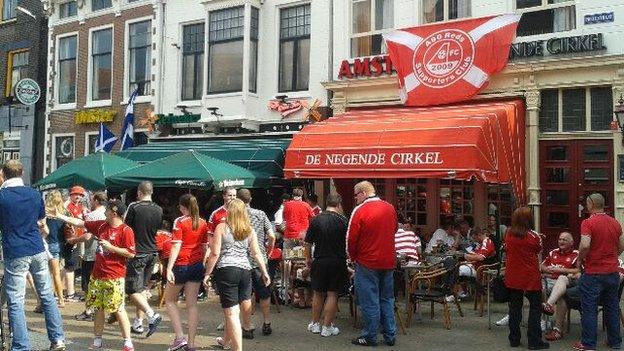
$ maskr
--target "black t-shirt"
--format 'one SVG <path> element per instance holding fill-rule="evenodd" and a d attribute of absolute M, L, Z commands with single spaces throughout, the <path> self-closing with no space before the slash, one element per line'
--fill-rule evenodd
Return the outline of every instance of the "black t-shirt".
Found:
<path fill-rule="evenodd" d="M 125 217 L 125 223 L 133 230 L 135 237 L 136 253 L 152 253 L 157 252 L 156 239 L 155 240 L 156 233 L 162 224 L 162 218 L 163 212 L 162 208 L 155 203 L 150 201 L 137 201 L 129 205 Z"/>
<path fill-rule="evenodd" d="M 310 223 L 306 236 L 305 241 L 314 245 L 314 259 L 325 258 L 333 258 L 346 259 L 346 237 L 348 226 L 348 221 L 346 217 L 338 213 L 330 211 L 325 211 L 313 218 Z"/>

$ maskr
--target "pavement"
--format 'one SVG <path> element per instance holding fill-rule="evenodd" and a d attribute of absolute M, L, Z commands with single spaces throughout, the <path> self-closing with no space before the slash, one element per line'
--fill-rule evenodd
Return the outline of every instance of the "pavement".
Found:
<path fill-rule="evenodd" d="M 437 304 L 435 319 L 430 319 L 428 315 L 428 306 L 424 309 L 421 321 L 415 322 L 407 329 L 407 335 L 398 334 L 395 347 L 381 346 L 376 348 L 383 350 L 488 350 L 512 350 L 507 343 L 507 328 L 494 326 L 488 331 L 487 315 L 480 318 L 472 308 L 472 300 L 461 303 L 465 316 L 460 318 L 455 308 L 451 308 L 452 325 L 450 330 L 444 329 L 442 321 L 442 306 Z M 281 313 L 277 314 L 276 309 L 272 307 L 272 324 L 274 332 L 269 336 L 263 336 L 260 329 L 262 322 L 259 310 L 254 317 L 254 321 L 259 327 L 254 340 L 244 340 L 243 344 L 244 350 L 284 351 L 288 350 L 305 351 L 331 350 L 336 351 L 362 349 L 350 344 L 350 340 L 358 336 L 349 314 L 348 301 L 343 299 L 340 303 L 340 310 L 335 324 L 341 329 L 341 335 L 325 338 L 307 332 L 306 328 L 309 321 L 311 311 L 282 306 Z M 83 310 L 83 303 L 69 303 L 61 310 L 68 341 L 68 351 L 83 351 L 88 349 L 92 339 L 92 323 L 75 321 L 74 316 Z M 220 335 L 216 330 L 216 326 L 220 323 L 222 314 L 217 297 L 211 295 L 207 301 L 200 303 L 200 322 L 197 341 L 198 350 L 220 350 L 213 338 Z M 158 309 L 164 318 L 157 333 L 149 338 L 142 336 L 134 337 L 135 350 L 140 351 L 165 351 L 173 338 L 171 326 L 164 309 Z M 45 350 L 49 345 L 45 333 L 45 326 L 42 315 L 27 311 L 27 318 L 34 350 Z M 566 335 L 563 340 L 551 343 L 551 350 L 571 350 L 571 344 L 580 338 L 579 312 L 572 312 L 571 335 Z M 122 344 L 117 325 L 106 325 L 104 343 L 106 350 L 121 350 Z M 507 307 L 503 304 L 492 304 L 492 322 L 500 319 L 506 312 Z M 31 312 L 35 305 L 34 300 L 27 300 L 26 309 Z M 599 330 L 599 346 L 606 337 L 603 331 Z M 522 349 L 526 349 L 526 328 L 523 332 Z M 128 308 L 129 314 L 134 314 L 134 308 Z"/>

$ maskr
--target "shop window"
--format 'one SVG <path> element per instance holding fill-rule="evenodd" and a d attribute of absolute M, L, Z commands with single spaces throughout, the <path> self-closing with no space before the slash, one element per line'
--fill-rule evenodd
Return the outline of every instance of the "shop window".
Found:
<path fill-rule="evenodd" d="M 516 9 L 523 14 L 517 28 L 517 36 L 526 36 L 560 32 L 572 30 L 576 28 L 576 10 L 573 0 L 516 0 Z"/>
<path fill-rule="evenodd" d="M 150 71 L 151 63 L 151 20 L 129 24 L 129 86 L 128 95 L 138 89 L 138 96 L 146 96 L 151 95 L 151 87 L 150 89 L 151 75 Z"/>
<path fill-rule="evenodd" d="M 8 53 L 7 73 L 7 77 L 5 91 L 5 96 L 14 96 L 14 88 L 19 81 L 27 76 L 28 69 L 29 65 L 29 51 L 20 50 L 22 51 L 14 51 Z"/>
<path fill-rule="evenodd" d="M 427 224 L 427 179 L 419 179 L 410 178 L 406 179 L 396 179 L 396 207 L 397 213 L 401 215 L 411 223 L 418 226 L 423 226 Z"/>
<path fill-rule="evenodd" d="M 205 27 L 204 23 L 198 23 L 184 26 L 183 29 L 182 71 L 182 100 L 200 100 L 203 92 L 203 73 L 204 51 Z"/>
<path fill-rule="evenodd" d="M 67 1 L 69 2 L 61 3 L 59 6 L 59 17 L 62 19 L 75 16 L 77 15 L 77 2 L 75 1 Z"/>
<path fill-rule="evenodd" d="M 292 7 L 280 10 L 280 53 L 279 76 L 279 92 L 302 91 L 308 90 L 309 82 L 310 56 L 310 38 L 311 8 L 310 4 Z"/>
<path fill-rule="evenodd" d="M 112 7 L 112 0 L 92 0 L 91 4 L 92 6 L 91 7 L 92 11 L 95 11 L 104 9 Z"/>
<path fill-rule="evenodd" d="M 358 57 L 376 55 L 387 52 L 382 36 L 382 34 L 391 30 L 394 25 L 394 0 L 352 0 L 351 57 Z"/>
<path fill-rule="evenodd" d="M 74 136 L 54 136 L 54 163 L 53 168 L 56 169 L 69 162 L 74 159 Z"/>
<path fill-rule="evenodd" d="M 75 103 L 76 99 L 76 63 L 77 41 L 77 35 L 65 37 L 59 39 L 58 66 L 58 101 L 60 104 Z"/>
<path fill-rule="evenodd" d="M 559 89 L 549 89 L 541 91 L 541 101 L 539 123 L 540 132 L 565 132 L 588 131 L 600 131 L 609 130 L 611 122 L 613 118 L 613 100 L 612 89 L 610 86 L 602 87 Z"/>
<path fill-rule="evenodd" d="M 208 93 L 217 93 L 238 92 L 242 91 L 244 39 L 244 6 L 229 8 L 210 12 L 209 17 L 209 28 Z"/>
<path fill-rule="evenodd" d="M 16 9 L 18 1 L 19 0 L 0 0 L 0 7 L 2 11 L 0 20 L 4 21 L 12 19 L 16 17 Z"/>
<path fill-rule="evenodd" d="M 461 18 L 471 17 L 471 0 L 423 0 L 423 23 L 430 23 Z"/>
<path fill-rule="evenodd" d="M 111 65 L 112 53 L 112 28 L 100 30 L 92 32 L 91 75 L 91 100 L 111 100 L 111 85 L 112 69 Z"/>
<path fill-rule="evenodd" d="M 515 206 L 515 199 L 512 190 L 511 185 L 507 184 L 502 185 L 492 184 L 488 184 L 487 189 L 488 195 L 488 207 L 487 211 L 489 216 L 495 215 L 499 215 L 499 223 L 509 226 L 511 222 L 511 215 Z"/>
<path fill-rule="evenodd" d="M 474 181 L 464 181 L 444 179 L 440 181 L 439 193 L 440 191 L 440 223 L 445 223 L 448 219 L 457 220 L 465 219 L 472 225 L 474 222 L 473 206 L 474 202 Z"/>

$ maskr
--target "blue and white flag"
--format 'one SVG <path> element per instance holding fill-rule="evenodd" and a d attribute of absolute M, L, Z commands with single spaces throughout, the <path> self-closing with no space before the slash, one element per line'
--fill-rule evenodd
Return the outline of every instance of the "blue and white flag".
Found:
<path fill-rule="evenodd" d="M 103 123 L 100 123 L 99 133 L 98 138 L 95 145 L 95 152 L 105 152 L 109 153 L 112 149 L 118 139 L 109 129 L 105 127 Z"/>
<path fill-rule="evenodd" d="M 124 120 L 122 129 L 121 144 L 121 149 L 122 151 L 134 146 L 134 139 L 133 141 L 134 133 L 134 108 L 135 100 L 138 94 L 138 88 L 131 95 L 127 106 Z"/>

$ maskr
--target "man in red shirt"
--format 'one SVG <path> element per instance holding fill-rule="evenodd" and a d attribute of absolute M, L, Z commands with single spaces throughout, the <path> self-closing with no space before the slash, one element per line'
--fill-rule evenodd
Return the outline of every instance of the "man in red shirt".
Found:
<path fill-rule="evenodd" d="M 479 228 L 474 228 L 471 232 L 471 239 L 475 241 L 478 244 L 474 250 L 470 247 L 466 249 L 467 253 L 464 254 L 465 263 L 459 266 L 459 275 L 463 277 L 469 277 L 476 278 L 477 274 L 477 269 L 484 264 L 491 264 L 497 262 L 497 255 L 495 246 L 492 240 L 487 235 L 485 231 Z M 459 297 L 463 299 L 468 297 L 468 291 L 464 285 L 464 289 L 460 292 Z"/>
<path fill-rule="evenodd" d="M 567 309 L 566 303 L 562 298 L 571 284 L 576 285 L 576 279 L 571 278 L 579 272 L 577 267 L 578 251 L 573 249 L 574 241 L 572 235 L 568 232 L 563 232 L 559 235 L 558 242 L 558 248 L 551 251 L 542 263 L 540 268 L 543 278 L 543 292 L 547 299 L 542 306 L 543 312 L 548 315 L 555 315 L 555 327 L 545 335 L 547 341 L 555 341 L 562 338 L 562 328 Z"/>
<path fill-rule="evenodd" d="M 398 227 L 398 221 L 397 214 L 393 206 L 377 197 L 374 186 L 367 180 L 356 184 L 354 188 L 355 199 L 358 206 L 353 210 L 349 223 L 347 237 L 347 250 L 349 257 L 355 264 L 355 275 L 354 282 L 356 295 L 364 323 L 364 327 L 360 336 L 352 340 L 352 344 L 360 346 L 377 346 L 377 333 L 381 324 L 383 337 L 388 346 L 394 346 L 396 335 L 396 325 L 394 315 L 394 299 L 393 274 L 396 264 L 395 237 Z"/>
<path fill-rule="evenodd" d="M 217 209 L 213 211 L 209 218 L 208 225 L 208 233 L 210 238 L 214 233 L 214 231 L 217 225 L 225 221 L 227 217 L 227 213 L 226 208 L 228 204 L 231 200 L 236 198 L 237 190 L 233 187 L 227 186 L 229 187 L 224 188 L 222 192 L 223 201 L 223 205 Z"/>
<path fill-rule="evenodd" d="M 79 258 L 81 254 L 80 246 L 83 244 L 78 244 L 78 238 L 82 237 L 85 233 L 85 229 L 74 227 L 74 236 L 66 240 L 65 246 L 62 251 L 64 261 L 65 277 L 67 293 L 67 297 L 66 301 L 71 302 L 78 302 L 79 300 L 75 293 L 75 272 L 79 267 Z M 70 188 L 70 200 L 66 207 L 72 217 L 84 220 L 84 216 L 87 212 L 82 202 L 86 192 L 83 187 L 77 185 Z"/>
<path fill-rule="evenodd" d="M 113 200 L 106 203 L 106 220 L 100 220 L 84 222 L 80 219 L 56 213 L 51 215 L 77 227 L 84 227 L 97 238 L 99 244 L 97 250 L 92 276 L 86 298 L 87 308 L 95 311 L 94 327 L 95 337 L 91 349 L 102 349 L 103 337 L 105 313 L 115 313 L 120 325 L 121 333 L 124 339 L 124 345 L 122 351 L 134 351 L 130 331 L 130 323 L 124 306 L 125 296 L 125 286 L 124 282 L 127 260 L 135 256 L 135 243 L 133 230 L 123 222 L 123 217 L 126 211 L 126 207 L 120 200 Z"/>
<path fill-rule="evenodd" d="M 288 259 L 293 256 L 292 252 L 293 248 L 300 246 L 303 248 L 303 239 L 305 238 L 310 221 L 314 217 L 311 206 L 302 200 L 304 192 L 301 188 L 294 188 L 292 195 L 292 199 L 284 203 L 283 220 L 285 224 L 283 247 L 284 263 L 284 274 L 283 276 L 284 288 L 287 292 L 290 286 L 291 274 L 291 263 Z"/>
<path fill-rule="evenodd" d="M 317 216 L 318 215 L 322 212 L 322 208 L 318 205 L 318 197 L 316 194 L 312 194 L 308 197 L 307 202 L 312 209 L 313 216 Z"/>
<path fill-rule="evenodd" d="M 598 301 L 602 302 L 603 308 L 603 316 L 607 331 L 607 345 L 614 349 L 620 349 L 622 340 L 620 333 L 619 304 L 618 287 L 619 289 L 618 257 L 624 250 L 624 239 L 621 226 L 615 219 L 604 213 L 605 198 L 597 192 L 587 197 L 587 210 L 591 214 L 589 218 L 584 220 L 581 225 L 581 241 L 579 247 L 578 265 L 585 268 L 579 281 L 579 289 L 581 296 L 581 316 L 582 334 L 581 341 L 574 344 L 573 348 L 580 350 L 595 350 L 597 337 L 597 321 Z"/>

